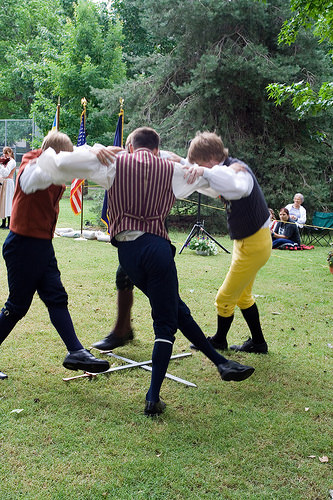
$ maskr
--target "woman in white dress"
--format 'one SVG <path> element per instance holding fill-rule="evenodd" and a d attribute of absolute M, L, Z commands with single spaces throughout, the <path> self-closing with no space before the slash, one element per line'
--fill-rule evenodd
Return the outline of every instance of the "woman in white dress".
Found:
<path fill-rule="evenodd" d="M 14 179 L 13 179 L 16 167 L 16 162 L 14 158 L 14 154 L 11 148 L 7 146 L 3 148 L 3 156 L 0 158 L 5 161 L 0 163 L 0 183 L 2 184 L 2 188 L 0 202 L 0 216 L 2 219 L 2 224 L 0 228 L 9 228 L 10 219 L 12 207 L 12 203 L 14 192 Z M 6 223 L 6 217 L 7 219 L 7 226 Z"/>

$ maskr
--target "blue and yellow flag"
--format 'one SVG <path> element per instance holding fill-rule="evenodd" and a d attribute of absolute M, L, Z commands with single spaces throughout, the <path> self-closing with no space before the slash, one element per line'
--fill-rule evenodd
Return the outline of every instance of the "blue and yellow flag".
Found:
<path fill-rule="evenodd" d="M 123 145 L 123 132 L 124 114 L 123 110 L 120 111 L 118 120 L 114 138 L 113 145 L 114 146 L 122 147 Z M 105 191 L 105 193 L 101 217 L 102 222 L 106 225 L 108 234 L 109 234 L 110 221 L 108 211 L 108 205 L 107 201 L 108 197 L 107 195 L 107 191 Z"/>
<path fill-rule="evenodd" d="M 51 131 L 57 131 L 59 130 L 58 117 L 58 109 L 55 114 L 54 120 L 52 126 Z"/>

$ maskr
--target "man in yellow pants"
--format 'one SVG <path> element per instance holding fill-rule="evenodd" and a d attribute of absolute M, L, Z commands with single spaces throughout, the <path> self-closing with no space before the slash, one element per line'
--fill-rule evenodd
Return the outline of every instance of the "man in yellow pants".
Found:
<path fill-rule="evenodd" d="M 218 315 L 216 335 L 207 338 L 216 349 L 228 350 L 227 335 L 234 317 L 234 310 L 236 305 L 240 308 L 251 332 L 251 337 L 241 345 L 232 345 L 231 350 L 255 353 L 268 353 L 268 348 L 260 324 L 259 313 L 252 294 L 252 288 L 256 275 L 260 268 L 264 266 L 271 254 L 272 241 L 269 226 L 269 211 L 262 191 L 251 169 L 243 163 L 228 156 L 228 151 L 224 146 L 221 138 L 214 133 L 205 132 L 197 134 L 191 142 L 188 153 L 188 161 L 199 166 L 188 167 L 188 181 L 193 182 L 198 176 L 203 176 L 214 190 L 221 193 L 226 205 L 229 235 L 234 241 L 232 261 L 226 277 L 217 294 L 215 303 Z"/>

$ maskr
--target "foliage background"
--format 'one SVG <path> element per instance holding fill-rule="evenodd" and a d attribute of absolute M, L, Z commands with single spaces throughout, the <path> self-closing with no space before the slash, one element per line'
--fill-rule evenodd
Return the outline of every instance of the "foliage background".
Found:
<path fill-rule="evenodd" d="M 232 156 L 241 158 L 253 168 L 263 188 L 269 205 L 276 209 L 291 201 L 295 192 L 303 192 L 310 219 L 313 210 L 333 211 L 332 177 L 332 107 L 318 108 L 315 114 L 309 111 L 300 114 L 288 99 L 280 98 L 278 108 L 267 92 L 270 82 L 291 86 L 302 80 L 314 92 L 318 92 L 323 83 L 332 81 L 331 28 L 329 13 L 323 34 L 318 44 L 318 25 L 310 22 L 315 13 L 306 9 L 306 1 L 269 0 L 265 2 L 253 0 L 183 0 L 162 0 L 157 4 L 151 0 L 119 0 L 95 3 L 90 0 L 80 0 L 76 3 L 66 0 L 24 0 L 19 4 L 13 0 L 4 0 L 0 16 L 0 55 L 4 65 L 0 75 L 0 118 L 20 118 L 33 115 L 43 133 L 47 132 L 53 119 L 58 95 L 62 103 L 60 126 L 76 142 L 79 125 L 80 102 L 83 95 L 88 99 L 87 142 L 112 143 L 119 105 L 119 96 L 125 99 L 125 137 L 135 126 L 148 125 L 154 127 L 161 133 L 162 147 L 186 155 L 188 142 L 198 130 L 214 130 L 221 135 Z M 279 43 L 281 28 L 304 8 L 308 18 L 297 23 L 297 38 L 290 39 L 291 45 Z M 321 24 L 324 15 L 320 6 Z"/>

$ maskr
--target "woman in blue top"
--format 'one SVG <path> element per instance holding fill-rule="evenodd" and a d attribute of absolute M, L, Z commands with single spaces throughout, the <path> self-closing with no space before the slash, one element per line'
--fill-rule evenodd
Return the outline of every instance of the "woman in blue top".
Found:
<path fill-rule="evenodd" d="M 285 244 L 294 245 L 300 245 L 300 237 L 297 225 L 292 221 L 289 216 L 289 212 L 286 207 L 281 208 L 279 213 L 280 219 L 272 233 L 273 243 L 273 248 L 278 248 Z"/>

